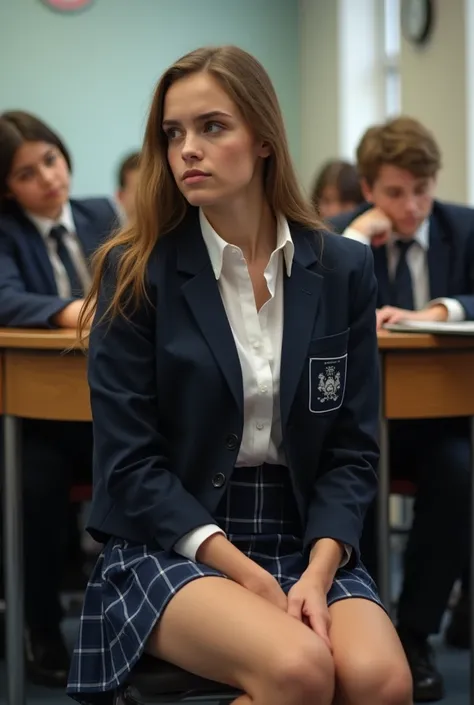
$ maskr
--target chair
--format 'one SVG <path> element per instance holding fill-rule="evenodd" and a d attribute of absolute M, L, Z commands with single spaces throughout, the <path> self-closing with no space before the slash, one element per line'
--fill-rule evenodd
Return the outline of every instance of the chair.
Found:
<path fill-rule="evenodd" d="M 114 705 L 151 705 L 187 703 L 203 701 L 223 705 L 236 699 L 241 693 L 233 688 L 194 675 L 166 662 L 155 659 L 150 656 L 144 656 L 132 672 L 125 687 L 115 694 Z"/>

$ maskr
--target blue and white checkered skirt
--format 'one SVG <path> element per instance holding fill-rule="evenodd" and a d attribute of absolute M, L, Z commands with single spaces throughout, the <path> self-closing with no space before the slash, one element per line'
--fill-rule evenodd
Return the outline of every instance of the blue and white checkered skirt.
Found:
<path fill-rule="evenodd" d="M 195 579 L 206 576 L 225 576 L 206 565 L 185 559 L 173 551 L 152 551 L 144 545 L 135 544 L 116 538 L 111 538 L 100 555 L 86 590 L 77 645 L 73 655 L 67 693 L 83 705 L 112 705 L 113 691 L 126 682 L 129 673 L 143 653 L 148 637 L 171 599 L 183 586 Z M 280 466 L 263 465 L 258 467 L 235 469 L 227 490 L 216 512 L 215 520 L 223 529 L 231 542 L 276 578 L 286 593 L 296 583 L 307 566 L 309 556 L 302 551 L 301 524 L 293 495 L 288 469 Z M 365 598 L 381 605 L 375 585 L 361 563 L 351 569 L 339 569 L 327 597 L 329 605 L 339 600 L 352 597 Z"/>

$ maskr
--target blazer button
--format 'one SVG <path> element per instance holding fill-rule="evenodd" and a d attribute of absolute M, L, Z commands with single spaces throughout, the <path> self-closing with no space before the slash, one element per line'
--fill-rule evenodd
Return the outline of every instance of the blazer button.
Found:
<path fill-rule="evenodd" d="M 238 446 L 239 440 L 237 435 L 235 434 L 229 434 L 226 439 L 225 445 L 227 449 L 231 450 L 235 450 Z"/>
<path fill-rule="evenodd" d="M 226 478 L 224 474 L 219 472 L 212 478 L 212 483 L 215 488 L 221 488 L 225 483 Z"/>

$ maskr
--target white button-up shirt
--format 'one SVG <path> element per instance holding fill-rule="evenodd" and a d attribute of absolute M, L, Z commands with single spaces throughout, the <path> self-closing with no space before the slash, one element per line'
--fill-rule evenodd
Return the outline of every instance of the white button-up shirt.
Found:
<path fill-rule="evenodd" d="M 278 219 L 276 248 L 272 253 L 264 273 L 270 298 L 257 312 L 253 287 L 247 264 L 241 249 L 224 241 L 215 231 L 200 210 L 200 226 L 234 339 L 241 366 L 244 398 L 244 419 L 242 439 L 236 465 L 252 467 L 265 463 L 287 465 L 282 446 L 282 433 L 280 411 L 280 370 L 283 329 L 284 272 L 290 277 L 294 254 L 294 246 L 287 221 L 282 217 Z M 225 533 L 216 525 L 204 525 L 188 533 L 174 545 L 175 551 L 194 561 L 200 545 L 214 533 Z M 346 546 L 342 565 L 348 562 L 352 547 Z"/>
<path fill-rule="evenodd" d="M 406 252 L 406 259 L 411 276 L 413 291 L 413 297 L 416 310 L 421 310 L 429 305 L 442 304 L 447 308 L 449 322 L 457 322 L 465 320 L 465 311 L 460 302 L 455 299 L 444 297 L 430 301 L 428 260 L 429 238 L 429 222 L 427 218 L 421 225 L 415 234 L 414 238 L 415 244 Z M 387 264 L 390 281 L 394 280 L 397 265 L 400 254 L 399 249 L 395 246 L 396 234 L 392 234 L 386 245 L 387 253 Z M 370 239 L 354 228 L 350 226 L 344 231 L 343 236 L 356 240 L 366 245 L 370 245 Z"/>

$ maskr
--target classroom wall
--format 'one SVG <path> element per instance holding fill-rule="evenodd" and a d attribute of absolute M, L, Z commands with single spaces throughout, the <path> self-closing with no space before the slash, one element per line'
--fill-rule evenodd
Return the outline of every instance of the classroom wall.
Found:
<path fill-rule="evenodd" d="M 68 15 L 52 12 L 39 0 L 0 0 L 0 111 L 17 108 L 34 112 L 53 125 L 64 137 L 74 157 L 75 171 L 73 190 L 75 195 L 110 193 L 115 189 L 115 170 L 121 155 L 139 146 L 153 88 L 161 72 L 180 55 L 200 45 L 234 43 L 254 53 L 266 66 L 275 84 L 284 111 L 293 157 L 299 163 L 300 97 L 298 4 L 295 0 L 110 0 L 96 0 L 90 9 L 81 13 Z"/>
<path fill-rule="evenodd" d="M 300 171 L 303 184 L 310 189 L 315 174 L 327 159 L 339 158 L 354 159 L 356 146 L 368 126 L 384 118 L 384 90 L 382 52 L 383 48 L 381 23 L 382 17 L 380 0 L 300 0 L 301 104 L 301 166 Z"/>
<path fill-rule="evenodd" d="M 468 122 L 468 95 L 474 91 L 474 87 L 469 79 L 468 49 L 467 45 L 468 7 L 472 0 L 449 0 L 449 2 L 437 1 L 434 30 L 428 44 L 420 48 L 402 39 L 400 62 L 402 112 L 418 118 L 433 131 L 442 150 L 444 166 L 440 174 L 438 190 L 439 197 L 460 202 L 469 200 L 468 186 L 470 165 L 468 152 L 469 132 L 474 131 L 474 125 Z"/>

